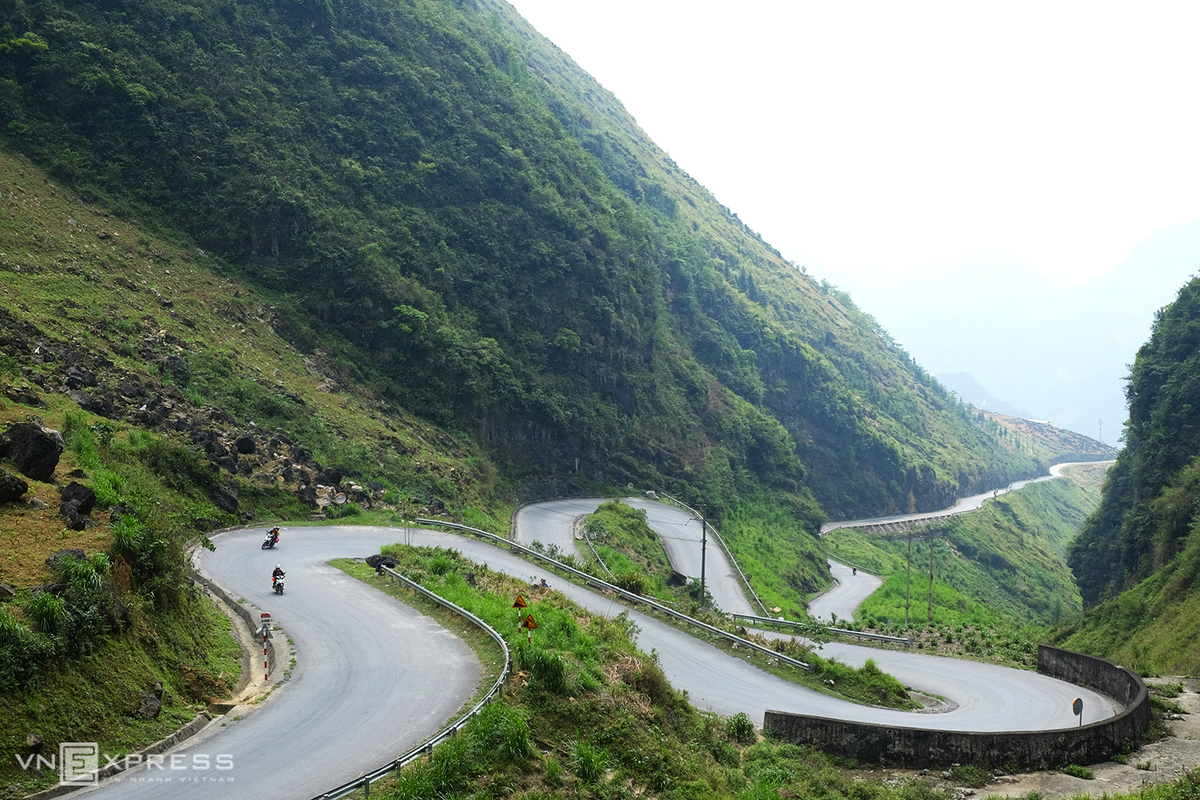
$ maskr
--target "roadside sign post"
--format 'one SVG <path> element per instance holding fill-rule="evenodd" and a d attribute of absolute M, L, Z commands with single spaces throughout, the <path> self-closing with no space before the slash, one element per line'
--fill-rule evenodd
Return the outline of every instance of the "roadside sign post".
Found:
<path fill-rule="evenodd" d="M 521 610 L 527 607 L 527 603 L 522 595 L 518 595 L 512 607 L 517 610 L 517 614 L 518 632 L 522 626 L 521 617 Z"/>
<path fill-rule="evenodd" d="M 1072 708 L 1074 714 L 1079 717 L 1079 726 L 1082 727 L 1082 720 L 1083 702 L 1081 698 L 1076 698 L 1073 703 Z"/>
<path fill-rule="evenodd" d="M 271 615 L 267 612 L 260 613 L 261 625 L 261 630 L 263 638 L 264 666 L 264 683 L 269 680 L 268 641 L 272 625 L 271 620 Z"/>
<path fill-rule="evenodd" d="M 521 627 L 527 629 L 527 644 L 531 644 L 531 631 L 537 627 L 537 625 L 531 613 L 521 623 Z"/>

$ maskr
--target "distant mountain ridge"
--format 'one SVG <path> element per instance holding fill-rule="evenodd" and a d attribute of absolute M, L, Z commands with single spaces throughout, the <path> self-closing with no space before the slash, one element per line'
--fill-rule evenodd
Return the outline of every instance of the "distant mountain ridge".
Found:
<path fill-rule="evenodd" d="M 1128 413 L 1124 393 L 1128 369 L 1138 348 L 1148 338 L 1155 312 L 1172 301 L 1179 286 L 1200 269 L 1200 221 L 1178 224 L 1159 232 L 1132 249 L 1118 268 L 1077 288 L 1068 289 L 1052 284 L 1013 253 L 986 253 L 954 270 L 931 268 L 925 280 L 883 275 L 864 282 L 850 275 L 834 274 L 827 276 L 855 296 L 859 306 L 872 315 L 935 374 L 968 372 L 989 389 L 1036 417 L 1111 443 L 1118 441 Z"/>
<path fill-rule="evenodd" d="M 937 376 L 938 381 L 954 393 L 962 400 L 980 409 L 989 410 L 1015 417 L 1030 418 L 1030 414 L 1022 409 L 1018 409 L 1008 402 L 995 397 L 968 373 L 964 372 L 957 373 L 944 373 Z"/>

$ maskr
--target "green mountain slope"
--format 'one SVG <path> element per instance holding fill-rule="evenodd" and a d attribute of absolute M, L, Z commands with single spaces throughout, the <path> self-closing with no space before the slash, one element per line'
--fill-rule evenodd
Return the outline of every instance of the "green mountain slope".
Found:
<path fill-rule="evenodd" d="M 812 528 L 823 513 L 839 517 L 940 507 L 959 494 L 1034 473 L 1042 464 L 1026 451 L 1008 449 L 842 294 L 796 271 L 661 153 L 612 98 L 502 5 L 445 2 L 300 4 L 131 2 L 122 6 L 37 1 L 7 8 L 0 60 L 0 114 L 8 140 L 64 182 L 123 218 L 195 240 L 213 270 L 238 277 L 268 311 L 260 319 L 344 386 L 360 386 L 397 414 L 409 413 L 481 449 L 500 476 L 534 497 L 593 484 L 657 486 L 722 509 L 765 489 Z M 211 375 L 239 370 L 188 344 L 183 371 L 170 378 L 182 392 L 199 391 L 245 426 L 259 409 L 217 395 L 228 386 Z M 403 447 L 386 470 L 417 473 Z M 280 419 L 282 429 L 297 440 L 297 420 Z M 356 467 L 364 479 L 386 473 Z"/>
<path fill-rule="evenodd" d="M 1180 290 L 1176 299 L 1157 314 L 1149 341 L 1137 353 L 1126 392 L 1131 413 L 1125 427 L 1125 446 L 1105 484 L 1100 507 L 1084 524 L 1068 556 L 1086 606 L 1092 606 L 1080 625 L 1060 635 L 1065 645 L 1112 657 L 1147 672 L 1193 673 L 1200 663 L 1200 648 L 1196 643 L 1196 620 L 1200 618 L 1200 599 L 1196 595 L 1196 577 L 1200 569 L 1200 516 L 1200 437 L 1195 402 L 1200 375 L 1200 281 L 1194 278 Z"/>
<path fill-rule="evenodd" d="M 1070 557 L 1085 603 L 1091 604 L 1119 592 L 1152 575 L 1184 550 L 1191 533 L 1200 478 L 1200 406 L 1195 405 L 1200 377 L 1200 279 L 1194 279 L 1181 289 L 1175 301 L 1157 313 L 1149 341 L 1137 353 L 1126 391 L 1130 414 L 1125 426 L 1125 446 L 1109 476 L 1099 510 L 1087 521 L 1074 546 Z"/>
<path fill-rule="evenodd" d="M 1097 507 L 1105 465 L 1084 465 L 1067 468 L 1059 479 L 1036 483 L 986 502 L 979 510 L 920 523 L 907 530 L 881 533 L 865 529 L 835 529 L 821 537 L 830 555 L 893 580 L 863 604 L 860 617 L 903 622 L 906 591 L 911 602 L 910 621 L 923 625 L 930 610 L 927 604 L 931 541 L 934 552 L 934 583 L 951 587 L 957 594 L 950 602 L 965 598 L 962 604 L 941 608 L 935 595 L 932 605 L 936 621 L 955 621 L 958 615 L 968 616 L 966 603 L 978 604 L 989 620 L 1005 618 L 1005 627 L 1019 629 L 1032 625 L 1060 624 L 1076 616 L 1082 606 L 1072 573 L 1066 563 L 1068 545 L 1088 513 Z M 906 573 L 911 538 L 912 574 Z"/>

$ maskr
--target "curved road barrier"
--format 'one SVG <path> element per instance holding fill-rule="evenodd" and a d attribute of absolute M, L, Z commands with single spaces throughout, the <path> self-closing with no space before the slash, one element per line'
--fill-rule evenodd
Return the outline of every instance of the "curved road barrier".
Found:
<path fill-rule="evenodd" d="M 1132 672 L 1099 658 L 1041 645 L 1038 657 L 1038 672 L 1047 676 L 1093 688 L 1125 704 L 1126 708 L 1115 716 L 1083 726 L 1042 731 L 998 732 L 964 732 L 877 725 L 772 711 L 765 712 L 764 732 L 794 743 L 811 745 L 823 751 L 869 763 L 916 768 L 955 763 L 1010 769 L 1051 769 L 1074 763 L 1087 764 L 1105 760 L 1126 745 L 1136 745 L 1150 726 L 1150 706 L 1146 685 Z"/>

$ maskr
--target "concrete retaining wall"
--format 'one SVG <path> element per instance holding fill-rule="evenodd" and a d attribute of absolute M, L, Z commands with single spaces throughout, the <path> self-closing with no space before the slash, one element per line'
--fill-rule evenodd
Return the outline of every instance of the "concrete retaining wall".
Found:
<path fill-rule="evenodd" d="M 261 641 L 261 609 L 249 602 L 241 602 L 225 589 L 197 571 L 193 570 L 192 577 L 195 582 L 219 598 L 244 620 L 252 638 L 257 641 Z M 242 660 L 245 669 L 233 694 L 240 692 L 250 681 L 250 669 L 262 670 L 262 660 L 250 659 L 249 663 L 244 656 Z M 275 668 L 278 663 L 278 655 L 273 638 L 268 638 L 267 643 L 271 672 L 275 672 Z"/>
<path fill-rule="evenodd" d="M 1045 731 L 997 732 L 956 732 L 874 725 L 767 710 L 764 721 L 764 732 L 797 744 L 809 745 L 822 751 L 868 763 L 920 768 L 959 763 L 1011 769 L 1050 769 L 1072 764 L 1098 763 L 1119 751 L 1124 743 L 1135 744 L 1142 738 L 1150 722 L 1150 704 L 1145 686 L 1136 675 L 1105 660 L 1052 647 L 1039 646 L 1038 672 L 1096 690 L 1127 705 L 1123 712 L 1111 718 L 1084 726 Z"/>

